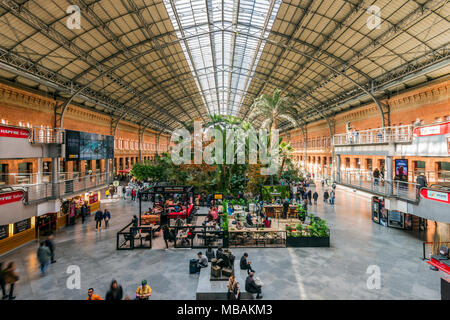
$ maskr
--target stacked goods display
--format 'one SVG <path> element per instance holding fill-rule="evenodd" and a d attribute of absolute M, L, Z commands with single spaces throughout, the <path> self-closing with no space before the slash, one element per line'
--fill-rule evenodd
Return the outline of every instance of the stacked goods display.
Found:
<path fill-rule="evenodd" d="M 313 215 L 314 214 L 309 214 L 303 223 L 291 224 L 287 224 L 286 227 L 287 236 L 286 241 L 286 245 L 289 247 L 330 247 L 330 231 L 326 224 L 325 220 Z"/>

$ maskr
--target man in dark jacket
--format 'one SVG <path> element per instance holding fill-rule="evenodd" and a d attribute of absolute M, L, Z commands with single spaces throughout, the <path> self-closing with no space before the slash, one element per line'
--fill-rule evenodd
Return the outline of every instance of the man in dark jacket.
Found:
<path fill-rule="evenodd" d="M 329 194 L 327 190 L 326 189 L 323 196 L 324 198 L 324 202 L 328 202 Z"/>
<path fill-rule="evenodd" d="M 45 245 L 50 249 L 51 255 L 51 263 L 55 263 L 56 262 L 55 257 L 55 247 L 54 240 L 53 242 L 54 236 L 52 232 L 48 237 L 47 241 L 46 239 L 45 241 Z"/>
<path fill-rule="evenodd" d="M 257 294 L 256 298 L 258 299 L 262 298 L 261 286 L 259 286 L 255 283 L 254 276 L 254 272 L 250 272 L 247 278 L 246 279 L 245 286 L 245 290 L 250 293 L 254 294 L 255 293 Z"/>
<path fill-rule="evenodd" d="M 84 223 L 87 215 L 88 213 L 88 208 L 86 204 L 85 202 L 81 208 L 81 213 L 82 223 Z"/>
<path fill-rule="evenodd" d="M 101 210 L 97 210 L 95 214 L 96 228 L 97 231 L 100 227 L 101 229 L 101 223 L 103 219 L 103 212 Z"/>
<path fill-rule="evenodd" d="M 318 196 L 318 194 L 316 190 L 313 195 L 314 203 L 315 204 L 317 204 Z"/>
<path fill-rule="evenodd" d="M 116 280 L 112 280 L 110 287 L 110 288 L 106 294 L 105 300 L 122 300 L 123 295 L 123 291 L 121 286 L 119 285 L 118 284 Z"/>
<path fill-rule="evenodd" d="M 310 205 L 312 204 L 311 197 L 312 199 L 312 194 L 311 190 L 308 190 L 307 195 L 308 201 Z"/>
<path fill-rule="evenodd" d="M 245 252 L 241 258 L 240 261 L 240 269 L 243 270 L 247 270 L 248 275 L 251 272 L 255 272 L 251 267 L 251 263 L 252 262 L 248 261 L 248 253 Z"/>

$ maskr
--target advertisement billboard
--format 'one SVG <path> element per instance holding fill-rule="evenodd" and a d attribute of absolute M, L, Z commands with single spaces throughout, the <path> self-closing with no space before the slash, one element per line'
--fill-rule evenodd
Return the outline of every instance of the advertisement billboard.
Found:
<path fill-rule="evenodd" d="M 101 135 L 90 133 L 70 130 L 66 130 L 66 161 L 77 160 L 91 160 L 110 159 L 114 158 L 114 136 Z"/>
<path fill-rule="evenodd" d="M 401 180 L 406 181 L 408 176 L 408 160 L 406 159 L 396 159 L 395 162 L 395 175 L 397 180 Z"/>

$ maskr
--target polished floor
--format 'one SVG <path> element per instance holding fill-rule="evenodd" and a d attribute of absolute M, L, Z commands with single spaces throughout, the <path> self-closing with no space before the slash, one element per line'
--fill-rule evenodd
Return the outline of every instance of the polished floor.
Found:
<path fill-rule="evenodd" d="M 266 299 L 440 299 L 440 278 L 443 273 L 431 271 L 422 259 L 422 239 L 433 237 L 434 222 L 427 233 L 420 234 L 384 227 L 373 223 L 370 218 L 370 201 L 367 196 L 338 187 L 335 207 L 320 201 L 311 210 L 327 220 L 331 230 L 331 248 L 274 248 L 246 249 L 257 275 L 264 283 L 263 292 Z M 133 215 L 138 212 L 138 204 L 129 200 L 115 200 L 102 203 L 102 208 L 109 207 L 112 217 L 109 229 L 95 230 L 95 223 L 92 218 L 83 225 L 79 223 L 56 234 L 57 262 L 49 267 L 47 275 L 41 277 L 36 255 L 37 243 L 32 243 L 1 257 L 0 261 L 6 262 L 13 261 L 17 262 L 20 278 L 16 286 L 16 299 L 86 299 L 88 288 L 93 287 L 99 296 L 104 297 L 112 279 L 116 279 L 122 286 L 125 294 L 133 298 L 135 290 L 143 279 L 147 279 L 153 290 L 152 299 L 195 299 L 198 276 L 188 274 L 188 260 L 196 256 L 197 250 L 188 249 L 116 251 L 116 232 L 129 222 Z M 81 269 L 81 289 L 67 289 L 68 269 L 73 264 Z M 373 276 L 368 270 L 380 270 L 380 287 L 369 289 Z M 243 254 L 244 249 L 232 249 L 237 259 Z M 443 225 L 441 232 L 448 238 L 448 225 Z M 163 248 L 160 239 L 154 246 Z"/>

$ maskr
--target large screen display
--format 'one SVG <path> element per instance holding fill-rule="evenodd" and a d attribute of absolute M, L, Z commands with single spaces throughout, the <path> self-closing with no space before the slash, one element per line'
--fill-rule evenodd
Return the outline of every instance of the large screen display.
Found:
<path fill-rule="evenodd" d="M 114 140 L 113 136 L 101 135 L 90 133 L 70 130 L 66 130 L 66 160 L 89 160 L 110 159 L 114 158 Z"/>

